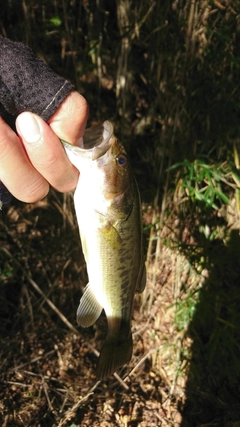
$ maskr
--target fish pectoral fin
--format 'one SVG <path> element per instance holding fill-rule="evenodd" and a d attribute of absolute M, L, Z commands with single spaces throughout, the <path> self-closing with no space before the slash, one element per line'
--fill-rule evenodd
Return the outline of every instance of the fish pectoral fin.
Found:
<path fill-rule="evenodd" d="M 105 227 L 100 228 L 99 230 L 101 234 L 107 242 L 112 248 L 117 250 L 121 248 L 122 239 L 121 238 L 118 232 L 114 226 L 112 224 L 108 223 Z"/>
<path fill-rule="evenodd" d="M 99 317 L 101 313 L 103 308 L 102 307 L 97 300 L 95 295 L 91 287 L 90 282 L 86 287 L 84 291 L 83 296 L 81 297 L 79 306 L 77 310 L 77 324 L 83 327 L 88 327 L 94 324 Z"/>
<path fill-rule="evenodd" d="M 144 291 L 146 284 L 146 268 L 145 263 L 143 263 L 140 274 L 139 273 L 138 281 L 136 287 L 136 292 L 138 293 L 142 293 Z"/>

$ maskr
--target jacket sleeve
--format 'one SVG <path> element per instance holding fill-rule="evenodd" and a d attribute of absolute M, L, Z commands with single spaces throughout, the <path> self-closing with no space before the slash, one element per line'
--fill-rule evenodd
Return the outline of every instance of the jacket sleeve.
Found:
<path fill-rule="evenodd" d="M 15 116 L 24 111 L 30 111 L 37 114 L 47 121 L 54 113 L 70 91 L 74 89 L 73 85 L 61 77 L 56 74 L 48 67 L 44 61 L 36 57 L 30 49 L 23 44 L 9 40 L 0 36 L 0 115 L 5 112 Z"/>
<path fill-rule="evenodd" d="M 0 114 L 9 125 L 14 128 L 15 119 L 17 115 L 24 111 L 30 111 L 40 116 L 43 120 L 47 121 L 55 112 L 65 98 L 74 88 L 72 84 L 52 71 L 43 60 L 37 58 L 29 48 L 23 44 L 18 42 L 14 42 L 1 36 L 0 37 Z M 10 194 L 0 180 L 0 210 L 3 204 L 9 203 L 10 199 Z"/>

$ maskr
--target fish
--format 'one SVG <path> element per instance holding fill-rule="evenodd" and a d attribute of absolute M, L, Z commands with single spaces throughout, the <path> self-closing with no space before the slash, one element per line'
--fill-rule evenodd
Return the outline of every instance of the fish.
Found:
<path fill-rule="evenodd" d="M 143 292 L 146 282 L 146 273 L 143 252 L 141 206 L 139 191 L 125 148 L 114 134 L 114 125 L 106 120 L 103 124 L 86 129 L 83 139 L 83 147 L 74 146 L 62 141 L 69 160 L 80 172 L 78 183 L 74 195 L 74 203 L 78 224 L 83 253 L 85 258 L 89 282 L 85 287 L 77 311 L 77 324 L 83 327 L 89 327 L 95 323 L 104 309 L 107 318 L 108 330 L 106 339 L 102 346 L 96 369 L 96 376 L 98 380 L 105 380 L 118 369 L 130 361 L 132 357 L 133 347 L 131 328 L 131 321 L 133 301 L 135 292 Z"/>

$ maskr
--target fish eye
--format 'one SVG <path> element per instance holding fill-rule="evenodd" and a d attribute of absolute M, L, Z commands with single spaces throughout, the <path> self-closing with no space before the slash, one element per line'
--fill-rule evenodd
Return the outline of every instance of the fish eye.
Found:
<path fill-rule="evenodd" d="M 117 162 L 120 167 L 122 167 L 126 166 L 128 161 L 127 162 L 127 158 L 126 156 L 121 154 L 122 155 L 119 155 L 116 159 Z"/>

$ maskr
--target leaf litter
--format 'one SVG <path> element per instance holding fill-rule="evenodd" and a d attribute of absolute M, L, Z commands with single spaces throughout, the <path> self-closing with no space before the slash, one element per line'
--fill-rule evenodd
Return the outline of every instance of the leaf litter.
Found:
<path fill-rule="evenodd" d="M 134 350 L 131 362 L 104 382 L 96 382 L 95 369 L 98 352 L 107 330 L 104 313 L 93 327 L 85 329 L 77 328 L 75 318 L 76 308 L 87 278 L 84 260 L 81 250 L 71 195 L 63 196 L 53 192 L 44 201 L 27 205 L 17 202 L 2 211 L 0 233 L 1 242 L 0 255 L 0 271 L 1 283 L 0 304 L 1 318 L 0 335 L 1 339 L 0 362 L 1 367 L 0 382 L 0 420 L 2 426 L 93 426 L 107 427 L 114 426 L 140 427 L 181 425 L 181 409 L 184 404 L 185 375 L 182 369 L 181 355 L 184 337 L 174 323 L 176 288 L 177 256 L 166 246 L 162 251 L 154 284 L 151 280 L 151 265 L 149 269 L 147 288 L 143 296 L 136 295 L 133 310 L 133 329 Z M 149 294 L 153 296 L 149 307 Z"/>

